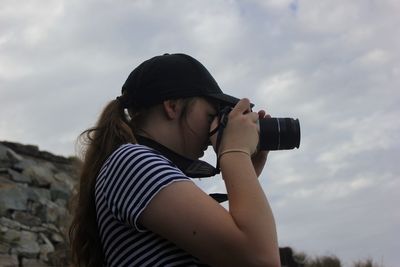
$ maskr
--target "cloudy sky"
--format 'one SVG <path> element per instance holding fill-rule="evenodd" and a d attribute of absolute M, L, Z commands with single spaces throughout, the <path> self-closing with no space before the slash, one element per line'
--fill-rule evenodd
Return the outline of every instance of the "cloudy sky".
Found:
<path fill-rule="evenodd" d="M 347 266 L 356 260 L 371 257 L 377 263 L 393 267 L 398 266 L 400 246 L 398 234 L 400 225 L 400 176 L 399 158 L 400 146 L 400 1 L 396 0 L 304 0 L 201 0 L 195 1 L 107 0 L 0 0 L 0 139 L 38 145 L 40 149 L 67 156 L 75 154 L 74 143 L 78 134 L 86 128 L 92 126 L 105 103 L 119 95 L 121 86 L 132 69 L 144 60 L 163 53 L 184 52 L 196 57 L 209 69 L 225 92 L 240 97 L 249 97 L 257 108 L 266 108 L 272 116 L 300 118 L 302 133 L 300 150 L 271 152 L 267 168 L 260 179 L 273 207 L 277 223 L 280 244 L 311 255 L 337 255 Z M 206 191 L 224 191 L 223 184 L 219 178 L 198 181 Z M 205 158 L 214 163 L 213 155 L 210 151 Z"/>

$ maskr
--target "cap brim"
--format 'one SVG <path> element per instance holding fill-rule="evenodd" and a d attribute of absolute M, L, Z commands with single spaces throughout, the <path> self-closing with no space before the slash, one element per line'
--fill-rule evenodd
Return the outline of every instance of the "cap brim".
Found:
<path fill-rule="evenodd" d="M 233 107 L 240 101 L 240 99 L 226 94 L 209 94 L 208 96 L 214 99 L 215 99 L 220 102 L 224 105 L 227 105 Z M 255 107 L 253 103 L 250 103 L 251 108 Z"/>

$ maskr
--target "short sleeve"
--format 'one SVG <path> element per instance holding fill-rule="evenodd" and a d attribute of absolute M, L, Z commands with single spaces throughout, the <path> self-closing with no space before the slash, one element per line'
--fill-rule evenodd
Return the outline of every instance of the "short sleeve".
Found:
<path fill-rule="evenodd" d="M 140 215 L 157 193 L 165 187 L 177 181 L 191 181 L 187 176 L 182 173 L 173 163 L 155 151 L 147 147 L 140 145 L 127 144 L 119 148 L 110 158 L 107 162 L 107 166 L 98 178 L 103 179 L 103 185 L 102 189 L 108 208 L 117 219 L 134 227 L 137 231 L 142 232 L 147 231 L 144 227 L 138 224 L 138 219 Z"/>

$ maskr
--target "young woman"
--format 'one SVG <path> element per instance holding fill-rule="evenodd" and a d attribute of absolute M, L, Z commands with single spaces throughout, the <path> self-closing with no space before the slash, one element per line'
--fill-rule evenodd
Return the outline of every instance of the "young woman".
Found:
<path fill-rule="evenodd" d="M 266 161 L 267 153 L 257 151 L 258 137 L 257 120 L 266 116 L 265 111 L 251 112 L 249 99 L 239 100 L 223 93 L 213 78 L 203 65 L 192 57 L 182 54 L 166 54 L 149 59 L 137 67 L 129 76 L 122 89 L 122 95 L 108 104 L 103 111 L 95 127 L 84 132 L 88 142 L 83 164 L 74 219 L 70 229 L 70 236 L 74 265 L 82 266 L 280 266 L 277 238 L 273 215 L 258 179 Z M 234 107 L 228 116 L 228 122 L 220 140 L 217 153 L 219 165 L 229 198 L 229 210 L 227 210 L 200 189 L 190 180 L 189 176 L 204 175 L 204 170 L 209 170 L 209 165 L 198 160 L 211 143 L 216 150 L 216 134 L 210 136 L 210 131 L 218 126 L 217 112 L 224 106 Z"/>

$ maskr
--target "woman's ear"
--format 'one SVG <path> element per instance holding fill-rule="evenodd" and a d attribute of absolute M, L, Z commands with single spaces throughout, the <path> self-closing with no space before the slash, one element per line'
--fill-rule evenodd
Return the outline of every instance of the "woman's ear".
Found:
<path fill-rule="evenodd" d="M 165 100 L 167 101 L 163 101 L 163 109 L 167 119 L 172 120 L 180 117 L 181 107 L 181 102 L 178 100 Z"/>

